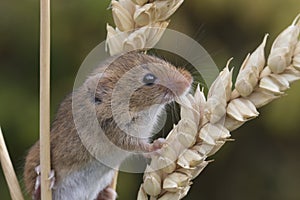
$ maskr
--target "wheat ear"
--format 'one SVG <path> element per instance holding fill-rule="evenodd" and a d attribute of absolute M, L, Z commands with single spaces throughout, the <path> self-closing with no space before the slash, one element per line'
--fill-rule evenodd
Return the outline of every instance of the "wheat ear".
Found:
<path fill-rule="evenodd" d="M 188 192 L 193 179 L 210 163 L 206 159 L 218 151 L 226 141 L 230 140 L 230 131 L 234 130 L 247 121 L 258 116 L 258 108 L 283 95 L 293 81 L 300 79 L 300 61 L 299 22 L 297 17 L 291 25 L 279 35 L 274 42 L 266 63 L 264 52 L 267 34 L 264 38 L 262 43 L 253 53 L 248 55 L 240 69 L 235 86 L 232 92 L 232 72 L 228 67 L 230 62 L 213 83 L 206 98 L 198 85 L 194 95 L 189 95 L 177 100 L 181 107 L 181 119 L 169 134 L 167 138 L 167 142 L 161 150 L 161 155 L 154 157 L 145 170 L 144 181 L 140 188 L 138 195 L 138 200 L 151 199 L 182 199 Z M 152 48 L 162 35 L 168 24 L 167 18 L 181 5 L 183 1 L 167 1 L 127 0 L 113 1 L 112 6 L 114 21 L 117 27 L 115 29 L 107 24 L 107 44 L 111 55 L 132 50 Z"/>
<path fill-rule="evenodd" d="M 192 182 L 207 165 L 210 162 L 205 159 L 218 151 L 226 141 L 230 140 L 230 131 L 234 130 L 247 121 L 258 116 L 257 108 L 265 105 L 273 100 L 282 96 L 289 87 L 292 82 L 300 79 L 300 43 L 299 38 L 300 24 L 298 15 L 292 24 L 281 33 L 275 40 L 272 46 L 269 56 L 265 59 L 264 50 L 267 38 L 266 34 L 261 45 L 251 54 L 247 56 L 240 69 L 235 85 L 235 89 L 232 92 L 232 70 L 228 69 L 229 61 L 225 68 L 219 75 L 210 88 L 206 99 L 199 86 L 194 95 L 190 94 L 178 100 L 178 102 L 181 106 L 181 119 L 166 138 L 167 142 L 162 149 L 161 155 L 153 157 L 151 163 L 147 167 L 144 176 L 144 181 L 140 188 L 138 195 L 138 200 L 155 199 L 163 200 L 172 199 L 182 199 L 188 192 L 191 186 Z"/>
<path fill-rule="evenodd" d="M 142 0 L 112 0 L 111 3 L 113 17 L 116 28 L 114 28 L 107 24 L 107 40 L 106 40 L 110 55 L 115 55 L 124 52 L 135 50 L 146 50 L 154 47 L 154 46 L 160 39 L 169 23 L 168 19 L 177 9 L 183 2 L 185 0 L 158 0 L 154 1 Z"/>

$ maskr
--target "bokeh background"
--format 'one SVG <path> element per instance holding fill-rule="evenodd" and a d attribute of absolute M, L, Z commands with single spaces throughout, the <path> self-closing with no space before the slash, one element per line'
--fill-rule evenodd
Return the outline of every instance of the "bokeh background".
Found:
<path fill-rule="evenodd" d="M 296 200 L 300 199 L 300 127 L 299 123 L 300 115 L 300 82 L 293 85 L 286 96 L 261 109 L 259 118 L 249 122 L 237 130 L 233 132 L 233 137 L 237 141 L 226 144 L 213 158 L 215 162 L 211 163 L 195 181 L 191 190 L 186 199 L 225 200 L 260 200 Z M 39 95 L 39 0 L 34 0 L 0 0 L 0 122 L 12 160 L 20 180 L 22 179 L 22 170 L 26 153 L 30 146 L 38 139 Z M 246 0 L 242 1 L 234 0 L 188 0 L 183 4 L 172 18 L 170 28 L 186 34 L 197 40 L 211 55 L 220 69 L 224 67 L 228 58 L 234 57 L 232 64 L 237 70 L 241 64 L 246 54 L 256 48 L 261 41 L 265 33 L 269 33 L 271 41 L 289 24 L 300 11 L 299 0 Z M 60 101 L 71 91 L 76 73 L 85 56 L 99 43 L 105 40 L 106 32 L 105 28 L 107 22 L 112 23 L 111 11 L 107 9 L 110 0 L 63 1 L 59 0 L 52 0 L 52 13 L 51 102 L 51 112 L 53 117 Z M 143 175 L 122 173 L 119 178 L 118 189 L 120 200 L 130 200 L 135 198 Z M 0 171 L 0 200 L 6 200 L 10 199 L 7 186 L 1 169 Z"/>

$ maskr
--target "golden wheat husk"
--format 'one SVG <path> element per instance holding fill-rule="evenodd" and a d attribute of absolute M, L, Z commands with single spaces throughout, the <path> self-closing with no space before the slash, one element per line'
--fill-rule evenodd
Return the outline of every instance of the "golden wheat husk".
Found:
<path fill-rule="evenodd" d="M 135 50 L 145 50 L 153 48 L 162 36 L 165 30 L 169 23 L 168 19 L 178 8 L 182 4 L 184 0 L 158 0 L 154 1 L 140 0 L 112 0 L 111 3 L 113 17 L 116 27 L 114 28 L 107 23 L 107 38 L 106 42 L 108 50 L 111 55 L 115 55 L 124 52 Z"/>
<path fill-rule="evenodd" d="M 226 141 L 230 140 L 230 132 L 236 129 L 249 120 L 253 119 L 259 115 L 257 109 L 282 96 L 289 87 L 292 82 L 300 79 L 300 43 L 299 39 L 300 25 L 299 19 L 300 15 L 298 15 L 292 24 L 281 33 L 274 41 L 269 55 L 266 58 L 264 52 L 267 39 L 267 34 L 264 38 L 263 41 L 255 51 L 247 56 L 241 67 L 234 86 L 235 90 L 232 90 L 232 70 L 230 71 L 228 66 L 229 62 L 211 86 L 206 99 L 199 86 L 198 86 L 194 94 L 176 100 L 181 106 L 181 119 L 166 139 L 167 143 L 163 146 L 161 155 L 153 157 L 145 172 L 144 181 L 140 188 L 137 199 L 139 200 L 172 199 L 181 199 L 185 197 L 191 186 L 192 180 L 198 176 L 208 163 L 207 158 L 217 152 Z"/>

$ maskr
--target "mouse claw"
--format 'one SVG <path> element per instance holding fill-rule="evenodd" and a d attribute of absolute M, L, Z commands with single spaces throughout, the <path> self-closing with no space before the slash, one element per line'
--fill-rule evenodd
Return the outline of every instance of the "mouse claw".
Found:
<path fill-rule="evenodd" d="M 54 170 L 51 170 L 49 175 L 48 180 L 52 181 L 50 183 L 50 189 L 53 189 L 55 184 L 55 174 Z"/>
<path fill-rule="evenodd" d="M 35 171 L 38 176 L 39 176 L 41 172 L 41 168 L 39 164 L 38 166 L 35 167 Z"/>
<path fill-rule="evenodd" d="M 41 178 L 39 174 L 36 179 L 34 188 L 36 192 L 38 190 L 41 184 Z"/>
<path fill-rule="evenodd" d="M 41 192 L 41 168 L 39 164 L 38 166 L 34 168 L 36 169 L 34 169 L 37 175 L 34 187 L 34 190 L 32 198 L 34 200 L 40 200 L 41 196 L 40 198 Z M 53 189 L 55 184 L 55 174 L 54 170 L 51 170 L 49 175 L 48 180 L 50 180 L 50 189 Z"/>
<path fill-rule="evenodd" d="M 41 188 L 40 190 L 41 184 L 41 178 L 40 173 L 41 175 L 41 169 L 40 165 L 39 165 L 34 168 L 34 169 L 37 175 L 34 187 L 34 190 L 32 195 L 32 199 L 35 200 L 40 200 L 41 198 Z"/>

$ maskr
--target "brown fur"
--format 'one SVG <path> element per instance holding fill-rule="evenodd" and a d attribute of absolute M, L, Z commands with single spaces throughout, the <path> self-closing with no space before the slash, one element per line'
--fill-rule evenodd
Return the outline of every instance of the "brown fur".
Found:
<path fill-rule="evenodd" d="M 117 92 L 117 103 L 121 105 L 117 113 L 122 113 L 123 96 L 128 94 L 129 88 L 138 85 L 142 85 L 132 93 L 130 98 L 129 109 L 130 113 L 134 116 L 139 111 L 144 110 L 154 104 L 164 104 L 174 99 L 175 95 L 182 95 L 191 84 L 192 78 L 186 70 L 182 69 L 178 70 L 170 64 L 162 60 L 155 57 L 137 53 L 129 53 L 118 57 L 111 58 L 113 61 L 108 67 L 107 62 L 96 69 L 80 88 L 73 92 L 73 96 L 78 104 L 82 105 L 82 115 L 88 122 L 91 117 L 90 114 L 96 108 L 97 118 L 101 127 L 110 141 L 122 148 L 127 150 L 146 151 L 151 150 L 150 146 L 147 142 L 131 136 L 122 131 L 116 123 L 111 109 L 112 101 L 112 94 L 117 85 L 118 81 L 127 73 L 133 70 L 133 72 L 126 81 L 126 85 L 122 85 Z M 95 159 L 92 155 L 104 155 L 110 149 L 97 149 L 88 151 L 82 143 L 82 137 L 92 148 L 99 136 L 95 136 L 96 133 L 81 135 L 77 133 L 72 112 L 72 94 L 64 99 L 59 108 L 55 119 L 51 128 L 51 167 L 55 172 L 56 183 L 65 177 L 71 172 L 84 167 L 86 164 Z M 34 170 L 39 164 L 39 141 L 31 147 L 26 159 L 24 173 L 24 180 L 27 191 L 33 195 L 35 181 L 37 176 Z M 157 84 L 151 87 L 143 85 L 142 81 L 145 71 L 153 73 L 157 76 Z M 98 105 L 94 106 L 94 95 L 103 101 Z M 89 125 L 84 124 L 82 128 L 88 133 L 88 129 Z M 148 67 L 154 63 L 159 67 Z M 132 122 L 139 119 L 132 118 Z M 103 75 L 99 79 L 99 74 Z M 141 67 L 134 67 L 143 65 Z"/>

